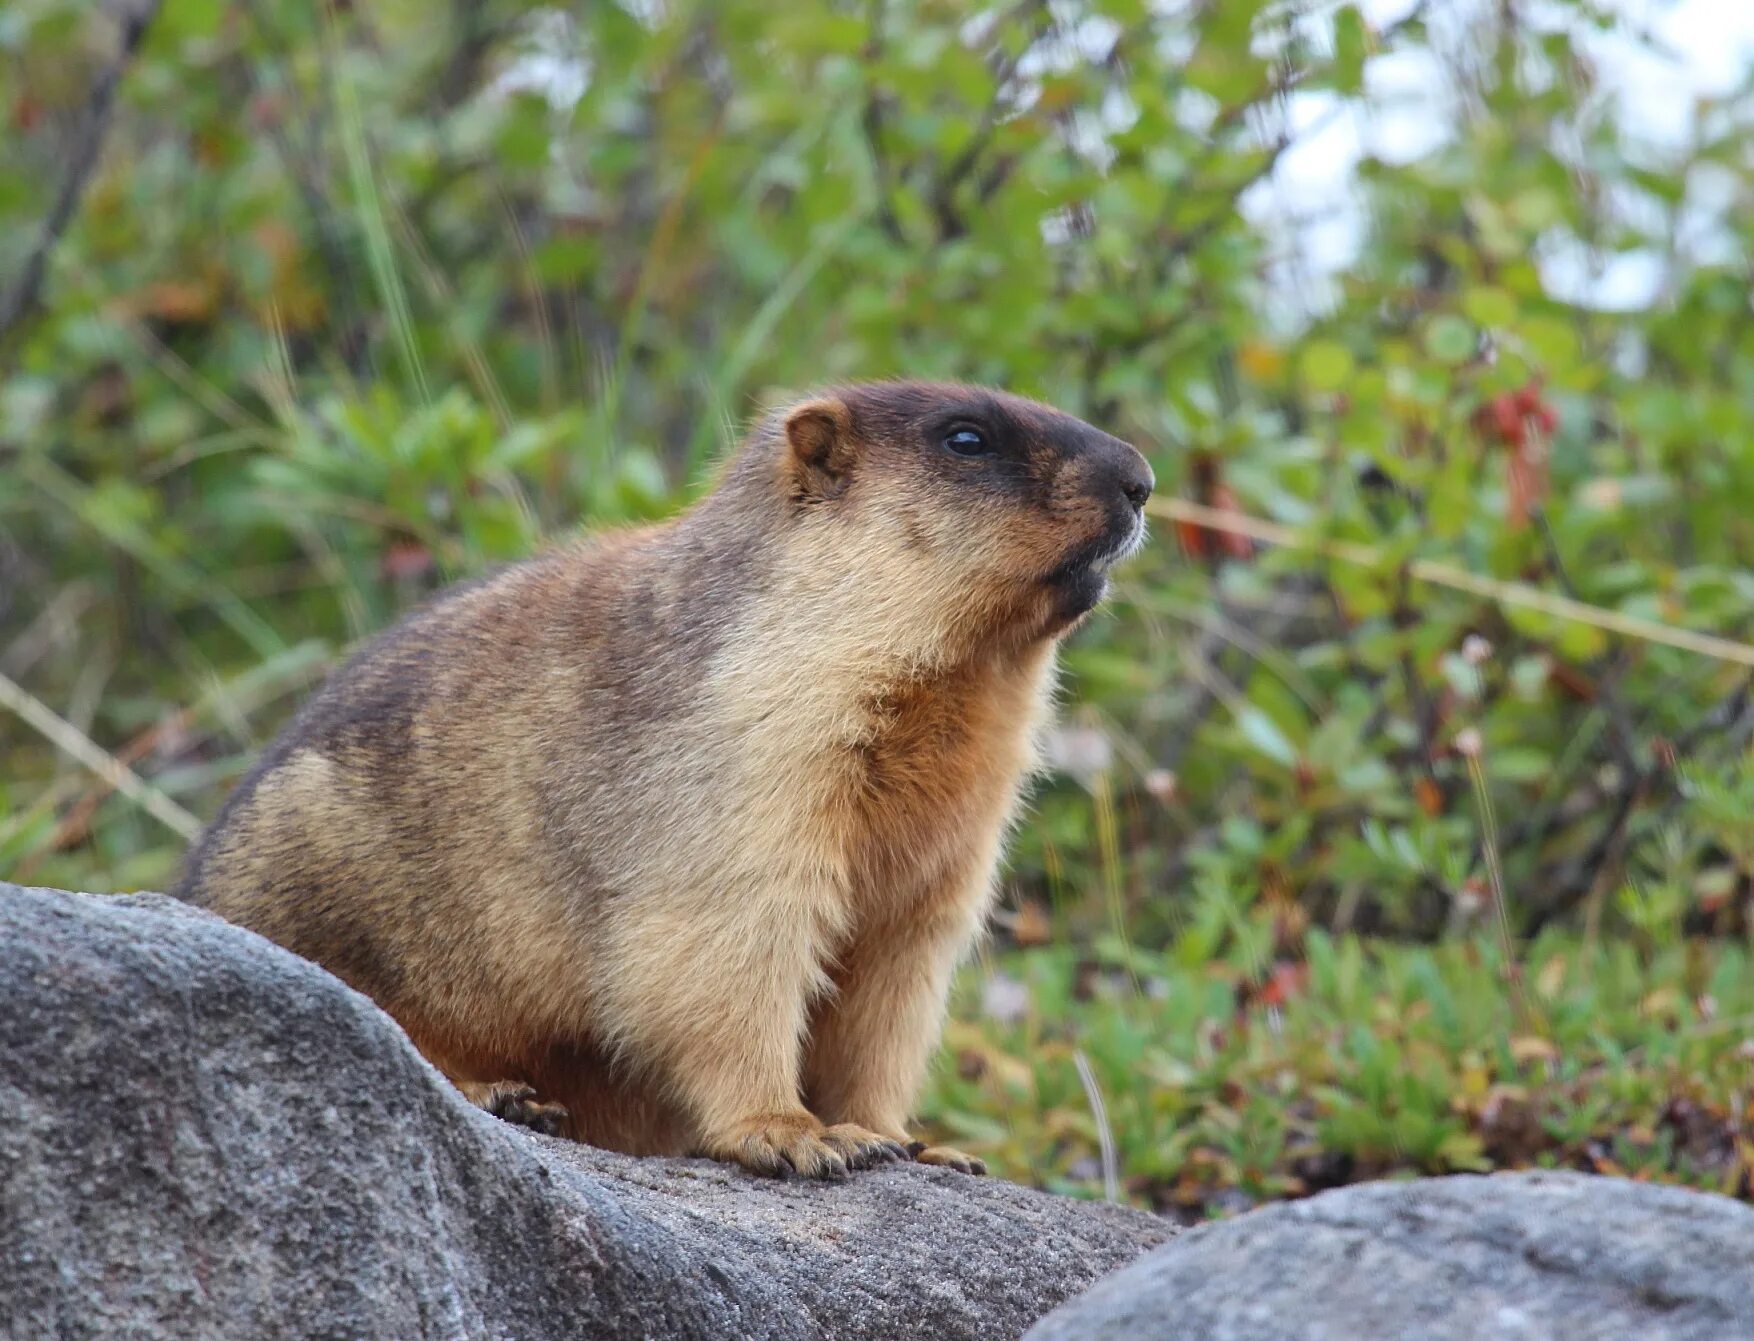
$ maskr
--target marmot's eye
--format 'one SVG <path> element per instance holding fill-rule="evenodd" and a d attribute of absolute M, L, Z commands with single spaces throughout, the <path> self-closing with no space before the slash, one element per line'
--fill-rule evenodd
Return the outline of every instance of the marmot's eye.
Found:
<path fill-rule="evenodd" d="M 969 426 L 960 426 L 948 432 L 943 440 L 943 446 L 954 454 L 971 457 L 985 455 L 990 451 L 987 439 L 981 431 Z"/>

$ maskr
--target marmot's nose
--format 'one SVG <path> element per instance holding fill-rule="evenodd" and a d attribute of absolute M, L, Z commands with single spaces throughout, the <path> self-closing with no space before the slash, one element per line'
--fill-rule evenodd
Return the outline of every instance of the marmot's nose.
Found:
<path fill-rule="evenodd" d="M 1113 483 L 1135 510 L 1142 510 L 1154 488 L 1155 478 L 1150 465 L 1136 449 L 1126 443 L 1115 440 L 1109 452 L 1107 464 Z"/>
<path fill-rule="evenodd" d="M 1154 475 L 1149 465 L 1140 457 L 1136 474 L 1124 479 L 1121 485 L 1122 491 L 1135 508 L 1142 510 L 1153 490 L 1155 482 Z"/>

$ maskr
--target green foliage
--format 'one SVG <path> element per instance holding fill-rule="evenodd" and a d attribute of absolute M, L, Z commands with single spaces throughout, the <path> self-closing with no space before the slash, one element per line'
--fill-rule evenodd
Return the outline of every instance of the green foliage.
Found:
<path fill-rule="evenodd" d="M 1099 1108 L 1076 1063 L 1083 1055 L 1113 1138 L 1116 1176 L 1128 1198 L 1193 1218 L 1367 1177 L 1476 1171 L 1497 1167 L 1570 1167 L 1681 1182 L 1745 1196 L 1754 1162 L 1741 1100 L 1754 1076 L 1754 976 L 1741 946 L 1676 946 L 1646 957 L 1625 943 L 1588 943 L 1550 934 L 1535 941 L 1522 960 L 1533 1018 L 1519 1018 L 1500 955 L 1486 942 L 1462 939 L 1432 949 L 1310 933 L 1302 965 L 1281 964 L 1263 980 L 1197 943 L 1117 962 L 1064 949 L 1009 955 L 965 979 L 926 1113 L 935 1135 L 981 1153 L 1003 1174 L 1079 1195 L 1102 1192 Z"/>
<path fill-rule="evenodd" d="M 1745 278 L 1754 214 L 1726 212 L 1699 246 L 1698 211 L 1754 185 L 1747 96 L 1703 101 L 1680 148 L 1645 142 L 1594 80 L 1588 34 L 1608 23 L 1589 0 L 1554 0 L 1536 21 L 1505 5 L 1436 35 L 1417 17 L 1378 31 L 1353 4 L 1061 2 L 972 10 L 936 0 L 614 3 L 534 10 L 502 0 L 267 5 L 168 0 L 123 83 L 104 158 L 52 259 L 40 309 L 0 344 L 0 673 L 202 817 L 331 659 L 438 586 L 587 526 L 659 518 L 684 505 L 761 399 L 832 379 L 907 374 L 1006 383 L 1130 436 L 1153 460 L 1162 495 L 1239 508 L 1315 536 L 1567 593 L 1605 608 L 1746 640 L 1754 630 L 1754 337 Z M 1021 946 L 1028 1018 L 959 1036 L 996 1076 L 938 1092 L 944 1128 L 1056 1181 L 1092 1148 L 1070 1048 L 1084 1048 L 1106 1084 L 1127 1175 L 1156 1190 L 1235 1181 L 1260 1196 L 1290 1189 L 1311 1143 L 1372 1167 L 1466 1168 L 1491 1159 L 1470 1077 L 1528 1090 L 1560 1158 L 1674 1090 L 1735 1079 L 1716 1044 L 1665 1051 L 1628 1012 L 1645 953 L 1658 990 L 1696 935 L 1746 936 L 1754 884 L 1750 676 L 1735 666 L 1165 519 L 1108 608 L 1067 650 L 1067 721 L 1052 776 L 1015 848 L 1002 922 Z M 1450 93 L 1429 149 L 1359 166 L 1366 241 L 1331 284 L 1298 286 L 1277 234 L 1240 207 L 1296 141 L 1297 108 L 1369 124 L 1388 102 L 1371 71 L 1409 61 Z M 112 57 L 103 20 L 79 0 L 19 0 L 0 13 L 0 289 L 36 244 L 93 83 Z M 0 875 L 87 888 L 162 886 L 174 877 L 181 839 L 0 714 Z M 1475 938 L 1500 913 L 1515 936 L 1555 926 L 1619 941 L 1533 951 L 1530 973 L 1557 955 L 1565 992 L 1540 1006 L 1557 1060 L 1504 1054 L 1510 1021 Z M 1655 258 L 1661 294 L 1627 311 L 1590 308 L 1555 277 L 1554 254 Z M 1312 987 L 1273 1033 L 1232 1019 L 1232 993 L 1306 963 Z M 1498 825 L 1509 906 L 1494 908 L 1459 731 L 1473 729 Z M 1683 1168 L 1658 1129 L 1613 1160 Z M 1086 947 L 1133 995 L 1092 988 L 1071 947 Z M 1406 954 L 1361 947 L 1358 931 L 1446 944 Z M 1006 1126 L 1013 1088 L 1041 1117 Z"/>

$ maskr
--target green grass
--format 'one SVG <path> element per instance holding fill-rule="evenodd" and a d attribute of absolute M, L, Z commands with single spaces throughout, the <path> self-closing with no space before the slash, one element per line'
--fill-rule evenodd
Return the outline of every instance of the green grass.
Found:
<path fill-rule="evenodd" d="M 1754 1159 L 1754 983 L 1747 952 L 1737 944 L 1689 942 L 1643 954 L 1631 945 L 1546 936 L 1519 963 L 1530 1017 L 1519 1024 L 1498 951 L 1484 939 L 1427 948 L 1316 934 L 1309 935 L 1302 963 L 1282 962 L 1260 981 L 1221 963 L 1181 963 L 1173 950 L 1104 963 L 1065 946 L 1003 953 L 964 973 L 925 1113 L 933 1135 L 983 1155 L 1000 1175 L 1083 1196 L 1102 1195 L 1101 1132 L 1076 1059 L 1083 1054 L 1109 1120 L 1120 1191 L 1133 1202 L 1195 1219 L 1364 1178 L 1543 1166 L 1564 1167 L 1681 1183 L 1748 1198 Z"/>

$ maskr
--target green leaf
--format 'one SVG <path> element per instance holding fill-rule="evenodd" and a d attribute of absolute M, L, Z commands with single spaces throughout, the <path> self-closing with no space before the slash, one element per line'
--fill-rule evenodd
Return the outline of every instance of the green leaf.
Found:
<path fill-rule="evenodd" d="M 1334 56 L 1333 85 L 1341 93 L 1357 93 L 1363 86 L 1364 65 L 1370 47 L 1367 25 L 1356 4 L 1345 4 L 1334 15 Z"/>
<path fill-rule="evenodd" d="M 1516 318 L 1518 309 L 1515 299 L 1503 289 L 1490 286 L 1477 286 L 1467 290 L 1462 297 L 1462 309 L 1469 319 L 1483 327 L 1508 327 Z"/>
<path fill-rule="evenodd" d="M 1249 704 L 1238 710 L 1235 716 L 1236 724 L 1247 741 L 1262 754 L 1287 768 L 1294 767 L 1298 761 L 1297 751 L 1290 740 L 1264 711 Z"/>
<path fill-rule="evenodd" d="M 1544 316 L 1530 316 L 1518 322 L 1518 332 L 1534 357 L 1547 370 L 1556 374 L 1565 372 L 1575 364 L 1578 353 L 1577 335 L 1570 324 L 1557 318 Z"/>
<path fill-rule="evenodd" d="M 1433 318 L 1426 328 L 1424 339 L 1425 348 L 1432 357 L 1449 364 L 1459 364 L 1474 356 L 1477 346 L 1475 331 L 1465 319 L 1446 314 Z"/>
<path fill-rule="evenodd" d="M 1316 340 L 1304 348 L 1299 365 L 1305 382 L 1313 389 L 1319 391 L 1333 391 L 1343 386 L 1355 367 L 1353 356 L 1345 347 L 1331 341 Z"/>

